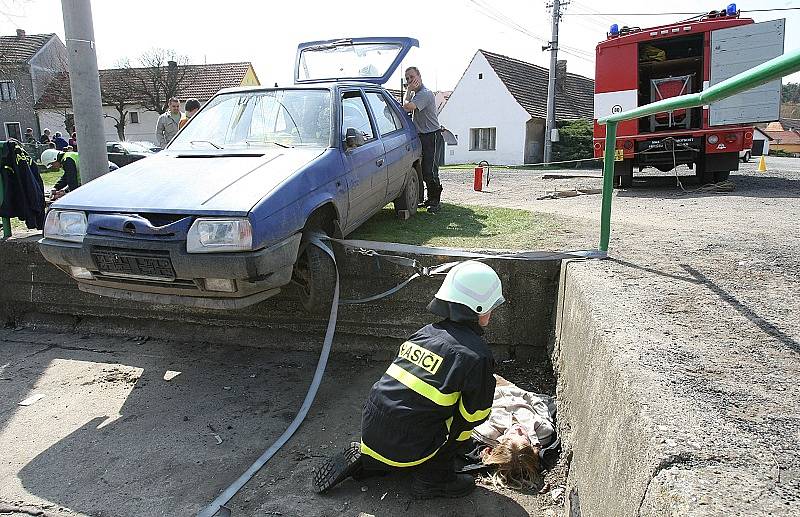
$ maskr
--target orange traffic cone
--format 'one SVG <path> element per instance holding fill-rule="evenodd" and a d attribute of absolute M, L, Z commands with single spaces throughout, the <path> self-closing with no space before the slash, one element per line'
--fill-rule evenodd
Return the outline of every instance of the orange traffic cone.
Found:
<path fill-rule="evenodd" d="M 766 172 L 767 170 L 766 166 L 765 157 L 762 155 L 759 162 L 758 168 L 758 172 Z"/>

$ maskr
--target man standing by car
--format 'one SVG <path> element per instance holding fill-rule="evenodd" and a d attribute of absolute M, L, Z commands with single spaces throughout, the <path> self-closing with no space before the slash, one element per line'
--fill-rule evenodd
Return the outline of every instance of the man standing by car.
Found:
<path fill-rule="evenodd" d="M 201 106 L 197 99 L 188 99 L 185 104 L 185 114 L 181 119 L 179 124 L 180 128 L 183 128 L 189 120 L 191 118 L 198 112 Z"/>
<path fill-rule="evenodd" d="M 180 100 L 172 96 L 168 103 L 168 111 L 160 115 L 157 121 L 156 130 L 156 136 L 158 144 L 161 148 L 165 148 L 179 130 L 180 126 L 180 121 L 182 117 L 180 110 Z"/>
<path fill-rule="evenodd" d="M 403 107 L 407 112 L 412 113 L 412 117 L 418 131 L 422 146 L 422 173 L 427 191 L 427 200 L 422 204 L 428 207 L 428 212 L 435 213 L 442 209 L 440 200 L 442 189 L 438 173 L 437 150 L 443 143 L 436 110 L 435 96 L 422 82 L 419 70 L 415 67 L 408 67 L 405 72 L 405 77 L 408 87 Z"/>

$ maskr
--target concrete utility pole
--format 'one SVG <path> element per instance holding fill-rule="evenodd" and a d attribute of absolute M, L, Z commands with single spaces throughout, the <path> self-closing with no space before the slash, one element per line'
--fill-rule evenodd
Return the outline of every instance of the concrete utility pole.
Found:
<path fill-rule="evenodd" d="M 79 145 L 81 181 L 85 183 L 108 172 L 108 160 L 105 141 L 102 106 L 90 0 L 62 0 L 62 7 L 69 67 L 69 72 L 76 133 Z"/>
<path fill-rule="evenodd" d="M 569 2 L 562 2 L 559 0 L 553 0 L 553 3 L 547 7 L 552 7 L 552 35 L 551 40 L 548 46 L 541 49 L 551 51 L 551 56 L 548 83 L 548 92 L 546 114 L 546 122 L 544 144 L 544 157 L 543 161 L 548 164 L 551 160 L 552 144 L 551 140 L 553 129 L 556 129 L 555 112 L 556 72 L 557 66 L 558 36 L 558 27 L 560 19 L 562 6 L 566 6 Z"/>

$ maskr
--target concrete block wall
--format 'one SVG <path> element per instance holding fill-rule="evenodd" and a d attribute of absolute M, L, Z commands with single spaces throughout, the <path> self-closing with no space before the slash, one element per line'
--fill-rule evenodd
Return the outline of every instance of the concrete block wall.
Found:
<path fill-rule="evenodd" d="M 35 237 L 0 243 L 0 320 L 14 324 L 134 336 L 148 336 L 176 340 L 247 344 L 281 349 L 316 350 L 320 345 L 327 319 L 308 316 L 302 309 L 292 289 L 262 303 L 237 311 L 229 311 L 153 305 L 102 297 L 80 291 L 73 280 L 43 259 L 38 250 Z M 545 358 L 547 343 L 551 333 L 559 268 L 558 261 L 530 262 L 496 260 L 489 263 L 498 270 L 503 282 L 507 303 L 496 312 L 486 338 L 495 348 L 498 359 L 509 357 Z M 364 353 L 388 357 L 396 353 L 398 342 L 423 325 L 436 319 L 424 309 L 442 281 L 440 277 L 418 279 L 391 297 L 364 305 L 340 307 L 334 350 Z M 413 271 L 387 262 L 337 250 L 341 277 L 343 298 L 360 298 L 388 289 L 411 275 Z M 431 265 L 452 260 L 445 257 L 424 257 L 421 262 Z"/>

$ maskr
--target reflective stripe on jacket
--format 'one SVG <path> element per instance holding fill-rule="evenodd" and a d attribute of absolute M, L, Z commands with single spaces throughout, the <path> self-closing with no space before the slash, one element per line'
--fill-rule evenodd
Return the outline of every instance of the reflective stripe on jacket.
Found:
<path fill-rule="evenodd" d="M 448 440 L 468 440 L 473 428 L 485 420 L 491 411 L 495 382 L 493 375 L 494 363 L 489 347 L 481 335 L 483 330 L 474 323 L 462 323 L 445 320 L 420 329 L 401 345 L 397 356 L 380 380 L 374 384 L 364 407 L 362 418 L 362 453 L 385 464 L 396 467 L 416 466 L 433 457 Z"/>

